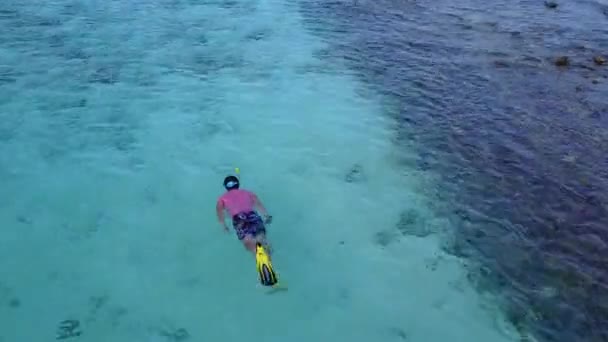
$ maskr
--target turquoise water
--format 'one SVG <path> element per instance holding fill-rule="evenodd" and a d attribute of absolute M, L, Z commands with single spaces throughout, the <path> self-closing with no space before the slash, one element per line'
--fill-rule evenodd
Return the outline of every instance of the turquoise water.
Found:
<path fill-rule="evenodd" d="M 66 320 L 79 321 L 69 341 L 242 341 L 254 338 L 260 341 L 514 341 L 518 338 L 490 297 L 481 297 L 468 282 L 465 261 L 444 253 L 439 233 L 452 228 L 449 222 L 434 213 L 426 190 L 434 183 L 433 173 L 403 168 L 395 159 L 413 151 L 396 150 L 391 141 L 393 125 L 382 113 L 387 101 L 369 89 L 340 64 L 326 65 L 314 55 L 326 45 L 306 31 L 295 4 L 277 1 L 130 1 L 32 1 L 27 4 L 11 0 L 0 7 L 0 181 L 3 196 L 0 205 L 0 301 L 1 341 L 47 341 L 61 336 L 60 323 Z M 258 193 L 275 219 L 268 232 L 275 249 L 275 267 L 289 290 L 271 294 L 258 285 L 253 260 L 232 235 L 223 233 L 215 218 L 215 201 L 222 192 L 222 179 L 236 167 L 241 169 L 243 186 Z M 403 208 L 416 212 L 418 225 L 432 234 L 400 235 L 392 229 L 402 218 Z"/>

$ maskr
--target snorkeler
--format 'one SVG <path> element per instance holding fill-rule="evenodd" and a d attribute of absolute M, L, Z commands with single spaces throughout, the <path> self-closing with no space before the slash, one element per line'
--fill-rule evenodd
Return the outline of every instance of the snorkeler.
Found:
<path fill-rule="evenodd" d="M 240 188 L 240 183 L 238 177 L 230 175 L 226 177 L 223 183 L 227 192 L 220 196 L 217 202 L 216 209 L 218 219 L 220 224 L 226 232 L 229 232 L 224 216 L 224 210 L 228 211 L 232 219 L 233 226 L 236 232 L 238 239 L 242 241 L 246 249 L 256 256 L 257 246 L 259 244 L 267 247 L 265 223 L 270 224 L 272 220 L 272 216 L 270 216 L 262 203 L 255 193 Z M 256 207 L 264 217 L 264 219 L 255 211 Z"/>
<path fill-rule="evenodd" d="M 265 223 L 270 224 L 272 219 L 257 195 L 252 192 L 240 189 L 240 180 L 235 176 L 230 175 L 225 178 L 223 183 L 227 192 L 220 196 L 216 205 L 217 216 L 220 224 L 226 232 L 230 232 L 225 222 L 224 211 L 228 211 L 232 218 L 232 223 L 237 235 L 238 239 L 242 241 L 246 249 L 252 252 L 256 260 L 256 267 L 261 284 L 265 286 L 269 286 L 275 289 L 287 289 L 283 286 L 279 286 L 277 275 L 274 270 L 270 258 L 270 247 L 266 240 L 266 234 Z M 256 208 L 262 213 L 264 219 L 257 213 Z M 235 171 L 239 174 L 239 168 Z"/>

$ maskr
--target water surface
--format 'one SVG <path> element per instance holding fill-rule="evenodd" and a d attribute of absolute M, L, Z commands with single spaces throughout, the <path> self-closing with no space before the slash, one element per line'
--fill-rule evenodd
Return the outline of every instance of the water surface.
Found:
<path fill-rule="evenodd" d="M 442 250 L 440 236 L 431 233 L 453 225 L 439 213 L 427 191 L 438 180 L 413 166 L 405 167 L 398 160 L 406 154 L 416 157 L 417 149 L 394 146 L 394 121 L 387 113 L 386 97 L 344 63 L 327 62 L 319 52 L 335 49 L 308 29 L 298 3 L 271 1 L 36 1 L 25 3 L 10 0 L 1 4 L 0 181 L 3 194 L 0 204 L 0 317 L 3 323 L 0 339 L 8 341 L 64 340 L 85 341 L 240 341 L 255 338 L 265 341 L 405 341 L 511 341 L 519 337 L 491 296 L 481 296 L 468 281 L 465 260 Z M 222 179 L 239 166 L 244 187 L 256 191 L 275 218 L 268 231 L 275 249 L 274 264 L 289 291 L 270 295 L 258 285 L 253 261 L 232 234 L 225 234 L 215 219 L 215 200 L 222 192 Z"/>

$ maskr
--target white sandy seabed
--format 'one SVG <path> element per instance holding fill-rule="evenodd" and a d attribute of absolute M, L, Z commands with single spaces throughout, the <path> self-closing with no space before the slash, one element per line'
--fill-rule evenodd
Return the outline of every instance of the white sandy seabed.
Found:
<path fill-rule="evenodd" d="M 392 158 L 390 122 L 383 119 L 381 103 L 372 96 L 360 96 L 364 86 L 346 72 L 321 73 L 312 53 L 325 45 L 304 31 L 298 12 L 283 2 L 233 3 L 173 2 L 172 10 L 151 2 L 52 2 L 13 5 L 21 19 L 39 21 L 1 32 L 0 65 L 6 72 L 0 96 L 0 225 L 0 342 L 52 341 L 60 335 L 60 321 L 76 319 L 79 323 L 65 341 L 426 341 L 513 341 L 511 330 L 497 328 L 500 315 L 488 307 L 469 285 L 461 261 L 441 251 L 437 237 L 402 236 L 383 248 L 373 239 L 376 233 L 393 229 L 403 209 L 414 209 L 432 225 L 446 225 L 425 206 L 423 175 L 397 168 Z M 224 234 L 215 220 L 215 199 L 223 192 L 221 182 L 236 166 L 241 168 L 243 186 L 257 192 L 275 218 L 268 231 L 275 250 L 275 267 L 290 290 L 269 295 L 258 283 L 253 261 L 232 234 Z M 343 179 L 355 163 L 362 168 L 355 183 Z"/>

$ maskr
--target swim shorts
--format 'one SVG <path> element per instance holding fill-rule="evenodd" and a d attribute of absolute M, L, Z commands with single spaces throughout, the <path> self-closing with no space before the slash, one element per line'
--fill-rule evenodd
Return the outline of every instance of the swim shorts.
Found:
<path fill-rule="evenodd" d="M 235 228 L 238 239 L 240 240 L 244 239 L 246 235 L 250 235 L 254 237 L 261 233 L 267 233 L 262 218 L 254 211 L 249 212 L 240 213 L 232 217 L 233 223 L 233 227 Z"/>

